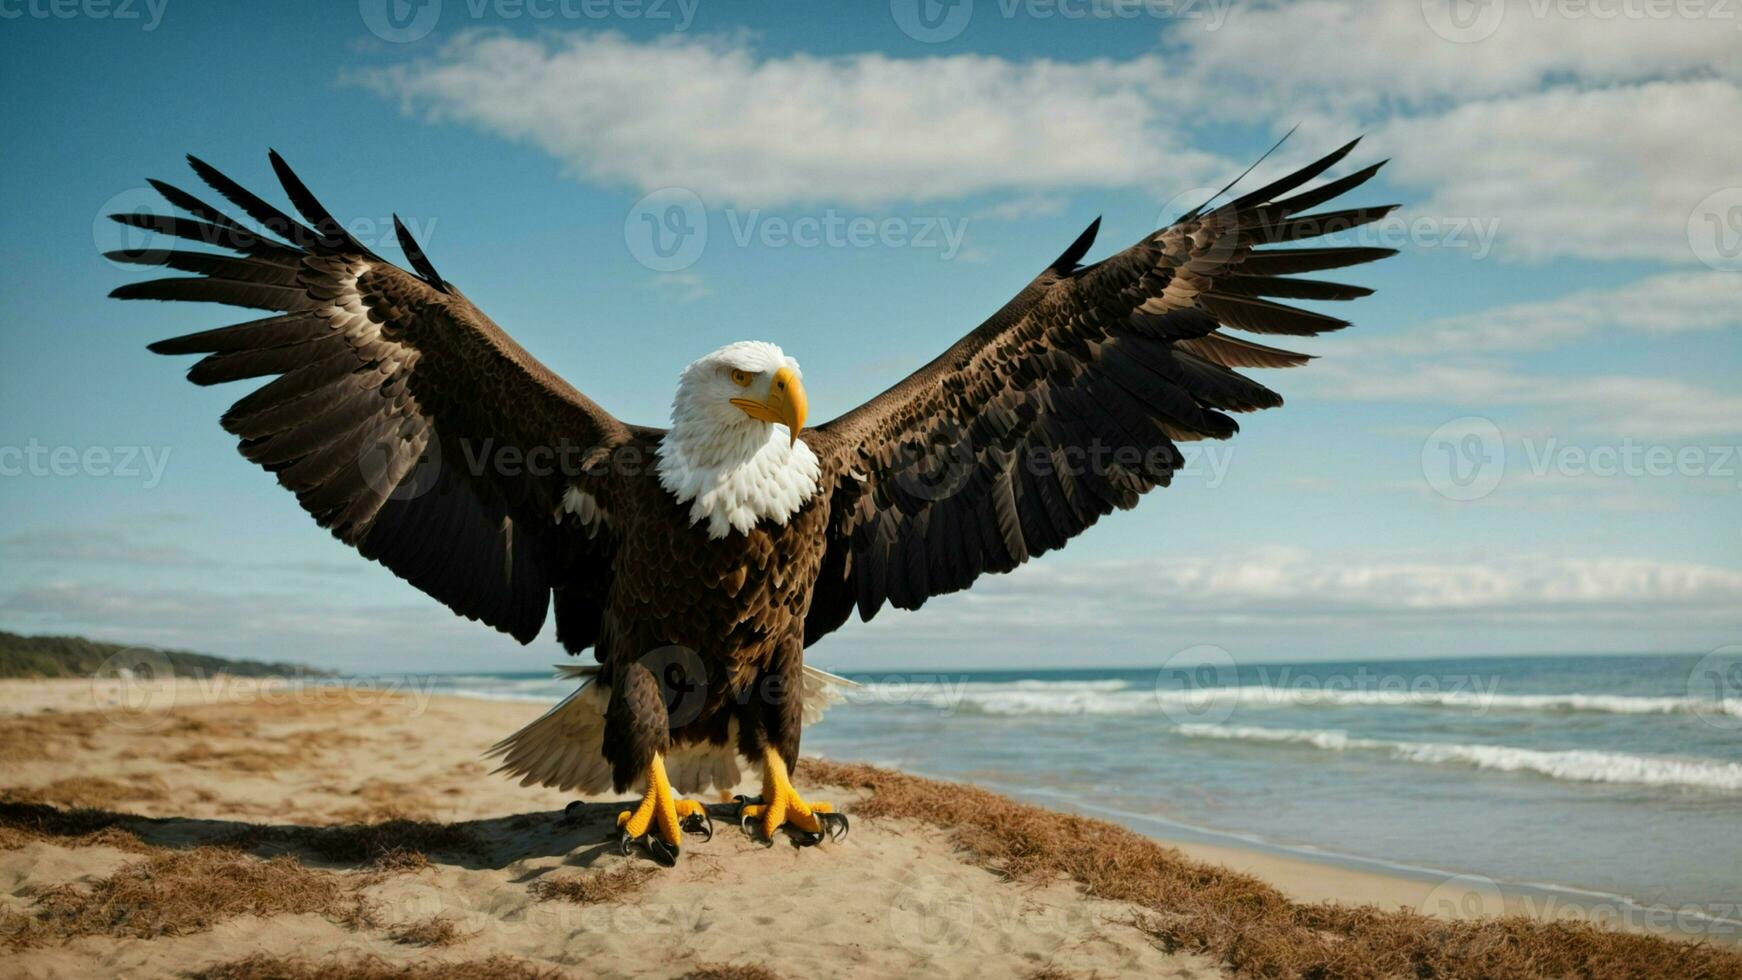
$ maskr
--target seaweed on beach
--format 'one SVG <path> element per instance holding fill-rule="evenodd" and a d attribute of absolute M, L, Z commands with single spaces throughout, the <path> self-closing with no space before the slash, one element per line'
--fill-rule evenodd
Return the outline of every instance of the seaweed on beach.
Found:
<path fill-rule="evenodd" d="M 471 936 L 461 930 L 457 921 L 449 915 L 437 914 L 412 922 L 393 927 L 389 931 L 389 938 L 402 945 L 425 947 L 445 947 L 462 942 Z"/>
<path fill-rule="evenodd" d="M 376 957 L 318 961 L 297 957 L 279 957 L 258 954 L 214 966 L 186 974 L 191 980 L 563 980 L 562 971 L 506 956 L 493 956 L 485 959 L 450 962 L 391 963 Z"/>
<path fill-rule="evenodd" d="M 580 874 L 566 874 L 547 877 L 534 882 L 529 889 L 535 897 L 542 901 L 564 901 L 580 904 L 597 904 L 617 901 L 638 890 L 658 873 L 655 869 L 642 865 L 624 865 L 614 869 Z"/>
<path fill-rule="evenodd" d="M 204 931 L 216 923 L 244 915 L 269 916 L 280 914 L 317 913 L 351 926 L 366 923 L 367 910 L 353 883 L 345 875 L 307 868 L 288 856 L 262 861 L 222 847 L 198 847 L 187 850 L 161 852 L 129 864 L 87 886 L 63 885 L 41 893 L 29 914 L 12 913 L 4 922 L 4 941 L 17 949 L 93 935 L 149 939 Z"/>
<path fill-rule="evenodd" d="M 754 964 L 705 964 L 681 975 L 676 980 L 780 980 L 780 976 L 766 967 Z"/>
<path fill-rule="evenodd" d="M 1181 852 L 1114 824 L 1019 803 L 976 787 L 940 782 L 858 764 L 839 764 L 806 758 L 799 773 L 807 782 L 869 791 L 870 796 L 852 808 L 856 817 L 910 819 L 942 828 L 971 861 L 1015 882 L 1039 883 L 1068 877 L 1092 897 L 1135 904 L 1147 910 L 1136 922 L 1165 948 L 1211 956 L 1239 977 L 1364 978 L 1638 978 L 1668 976 L 1722 980 L 1742 980 L 1742 951 L 1699 943 L 1613 930 L 1585 923 L 1545 921 L 1516 916 L 1453 922 L 1406 910 L 1294 901 L 1257 877 L 1189 860 Z"/>

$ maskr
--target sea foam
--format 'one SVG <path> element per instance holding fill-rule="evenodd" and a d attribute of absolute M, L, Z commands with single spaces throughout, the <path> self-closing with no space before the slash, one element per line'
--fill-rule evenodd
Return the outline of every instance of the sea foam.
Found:
<path fill-rule="evenodd" d="M 1235 725 L 1185 724 L 1174 727 L 1174 733 L 1189 738 L 1293 744 L 1329 751 L 1380 751 L 1402 761 L 1439 765 L 1463 765 L 1486 770 L 1531 773 L 1562 781 L 1628 784 L 1742 792 L 1742 764 L 1592 750 L 1543 750 L 1494 745 L 1418 742 L 1353 737 L 1342 731 L 1286 729 Z"/>

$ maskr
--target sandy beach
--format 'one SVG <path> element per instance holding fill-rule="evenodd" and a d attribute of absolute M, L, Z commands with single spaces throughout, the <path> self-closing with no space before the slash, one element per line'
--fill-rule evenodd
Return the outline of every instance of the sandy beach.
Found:
<path fill-rule="evenodd" d="M 1482 916 L 1540 910 L 1456 880 L 1433 882 L 1216 844 L 1166 846 L 1110 824 L 1014 803 L 991 794 L 853 765 L 807 759 L 800 784 L 853 815 L 847 840 L 804 849 L 785 839 L 767 848 L 736 828 L 722 799 L 712 840 L 690 839 L 675 870 L 618 851 L 613 828 L 621 803 L 592 799 L 565 816 L 570 796 L 493 777 L 482 753 L 540 711 L 540 705 L 395 691 L 218 678 L 151 685 L 84 681 L 1 681 L 0 935 L 8 946 L 4 974 L 39 978 L 101 975 L 255 977 L 350 973 L 361 976 L 584 975 L 605 977 L 1014 976 L 1039 977 L 1329 975 L 1557 975 L 1742 975 L 1742 959 L 1721 946 L 1701 947 L 1567 921 Z"/>

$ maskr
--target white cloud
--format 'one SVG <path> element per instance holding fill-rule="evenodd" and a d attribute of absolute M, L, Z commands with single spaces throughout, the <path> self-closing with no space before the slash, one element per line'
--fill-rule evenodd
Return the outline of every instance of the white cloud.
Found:
<path fill-rule="evenodd" d="M 338 574 L 355 575 L 367 567 L 361 563 L 318 560 L 272 559 L 247 560 L 230 554 L 216 555 L 197 552 L 180 544 L 161 541 L 148 534 L 139 534 L 135 526 L 100 525 L 68 527 L 43 527 L 0 538 L 0 560 L 49 567 L 86 564 L 107 565 L 134 565 L 157 569 L 170 568 L 218 571 L 239 569 L 327 577 Z M 129 521 L 129 525 L 152 525 L 172 522 L 161 518 Z"/>
<path fill-rule="evenodd" d="M 1062 213 L 1067 202 L 1065 197 L 1032 195 L 1010 200 L 983 208 L 969 215 L 969 220 L 991 220 L 1012 221 L 1032 217 L 1054 216 Z"/>
<path fill-rule="evenodd" d="M 1690 215 L 1709 194 L 1741 184 L 1742 130 L 1731 121 L 1742 117 L 1742 8 L 1730 3 L 1656 4 L 1617 0 L 1505 0 L 1479 5 L 1457 0 L 1376 4 L 1352 0 L 1308 0 L 1296 3 L 1263 3 L 1238 9 L 1227 30 L 1179 32 L 1180 73 L 1194 97 L 1234 118 L 1271 123 L 1304 119 L 1313 129 L 1374 128 L 1373 149 L 1394 158 L 1386 176 L 1394 183 L 1424 189 L 1429 198 L 1410 205 L 1409 214 L 1498 221 L 1502 255 L 1533 261 L 1558 256 L 1694 263 L 1688 240 Z M 1467 32 L 1447 15 L 1459 7 Z"/>
<path fill-rule="evenodd" d="M 1496 223 L 1504 256 L 1536 260 L 1562 255 L 1691 263 L 1689 215 L 1712 193 L 1737 184 L 1742 145 L 1742 65 L 1735 24 L 1697 18 L 1566 17 L 1558 0 L 1510 3 L 1498 30 L 1476 43 L 1454 43 L 1436 34 L 1421 5 L 1312 0 L 1241 8 L 1223 31 L 1182 26 L 1156 54 L 1072 63 L 966 54 L 932 57 L 760 55 L 741 39 L 675 38 L 641 44 L 607 32 L 532 39 L 475 33 L 460 36 L 432 58 L 366 72 L 363 81 L 433 119 L 460 121 L 543 148 L 583 178 L 641 189 L 688 187 L 711 205 L 765 206 L 828 201 L 866 207 L 992 192 L 1014 195 L 1003 207 L 1014 218 L 1074 187 L 1142 187 L 1169 192 L 1202 185 L 1233 172 L 1234 163 L 1192 148 L 1190 128 L 1229 121 L 1272 123 L 1305 119 L 1312 134 L 1374 129 L 1372 149 L 1395 156 L 1389 179 L 1428 194 L 1409 213 Z M 1289 161 L 1328 142 L 1316 137 L 1289 149 Z"/>
<path fill-rule="evenodd" d="M 1164 615 L 1304 618 L 1385 616 L 1428 617 L 1481 615 L 1488 618 L 1635 615 L 1644 610 L 1731 614 L 1742 605 L 1742 570 L 1632 558 L 1582 559 L 1524 556 L 1485 561 L 1380 560 L 1356 561 L 1321 558 L 1296 549 L 1270 549 L 1241 556 L 1040 564 L 987 590 L 989 599 L 1047 616 L 1062 594 L 1079 616 L 1162 609 Z"/>
<path fill-rule="evenodd" d="M 19 562 L 91 562 L 158 566 L 190 563 L 196 560 L 194 555 L 180 545 L 141 541 L 126 532 L 108 528 L 77 528 L 73 529 L 41 529 L 15 533 L 0 540 L 0 557 Z"/>
<path fill-rule="evenodd" d="M 365 82 L 436 118 L 469 123 L 549 151 L 583 177 L 645 189 L 687 187 L 712 205 L 752 206 L 827 201 L 870 207 L 897 201 L 928 201 L 999 189 L 1031 194 L 1063 187 L 1147 185 L 1163 173 L 1192 184 L 1220 163 L 1213 156 L 1187 148 L 1164 114 L 1155 84 L 1165 74 L 1159 56 L 1071 64 L 968 55 L 899 60 L 880 55 L 760 57 L 741 42 L 679 38 L 641 45 L 614 34 L 573 34 L 557 41 L 469 33 L 452 41 L 436 58 L 365 73 Z"/>
<path fill-rule="evenodd" d="M 1432 109 L 1446 104 L 1532 92 L 1546 83 L 1596 86 L 1708 74 L 1742 77 L 1737 41 L 1738 7 L 1709 3 L 1710 17 L 1632 17 L 1623 11 L 1654 6 L 1646 3 L 1599 0 L 1577 4 L 1593 12 L 1590 16 L 1566 15 L 1575 4 L 1554 0 L 1499 0 L 1494 4 L 1464 4 L 1465 12 L 1477 14 L 1473 32 L 1460 32 L 1446 14 L 1458 0 L 1375 4 L 1361 0 L 1250 3 L 1237 8 L 1225 29 L 1214 31 L 1181 30 L 1178 37 L 1190 59 L 1189 75 L 1205 95 L 1220 95 L 1224 109 L 1256 119 L 1314 109 L 1324 114 L 1371 117 L 1399 110 Z M 1486 31 L 1482 18 L 1500 14 Z"/>
<path fill-rule="evenodd" d="M 1660 82 L 1590 91 L 1563 89 L 1468 103 L 1436 115 L 1393 118 L 1374 135 L 1377 149 L 1395 155 L 1389 179 L 1429 190 L 1429 198 L 1411 209 L 1424 214 L 1490 218 L 1498 222 L 1501 254 L 1533 261 L 1564 255 L 1601 259 L 1646 259 L 1689 265 L 1699 259 L 1689 244 L 1690 224 L 1703 201 L 1716 192 L 1742 185 L 1742 125 L 1742 88 L 1728 81 Z"/>
<path fill-rule="evenodd" d="M 713 294 L 701 275 L 692 271 L 657 274 L 649 285 L 674 301 L 685 304 L 699 300 Z"/>
<path fill-rule="evenodd" d="M 869 626 L 850 624 L 822 646 L 822 655 L 864 669 L 919 666 L 1153 664 L 1199 643 L 1221 647 L 1243 661 L 1484 654 L 1504 652 L 1689 651 L 1728 643 L 1742 623 L 1742 570 L 1631 557 L 1575 558 L 1525 554 L 1489 557 L 1334 557 L 1286 547 L 1212 556 L 1093 561 L 1049 557 L 1006 576 L 985 577 L 967 593 L 935 599 L 913 614 L 885 611 Z"/>
<path fill-rule="evenodd" d="M 1402 367 L 1370 364 L 1352 366 L 1329 357 L 1317 365 L 1317 398 L 1428 403 L 1457 407 L 1480 406 L 1486 411 L 1515 406 L 1557 410 L 1565 423 L 1548 429 L 1650 439 L 1682 439 L 1734 435 L 1742 431 L 1742 395 L 1730 394 L 1676 378 L 1616 375 L 1574 376 L 1523 373 L 1504 366 L 1485 363 L 1414 362 Z"/>
<path fill-rule="evenodd" d="M 1546 301 L 1511 304 L 1464 315 L 1440 318 L 1398 334 L 1376 337 L 1337 337 L 1325 346 L 1337 358 L 1382 354 L 1405 355 L 1463 355 L 1544 350 L 1559 347 L 1605 330 L 1631 330 L 1664 335 L 1742 326 L 1742 303 L 1738 299 L 1742 284 L 1734 274 L 1715 272 L 1677 272 L 1644 278 L 1617 287 L 1579 291 Z"/>

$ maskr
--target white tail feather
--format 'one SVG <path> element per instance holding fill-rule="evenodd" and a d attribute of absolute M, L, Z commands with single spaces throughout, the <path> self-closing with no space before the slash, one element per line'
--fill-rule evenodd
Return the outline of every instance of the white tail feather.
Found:
<path fill-rule="evenodd" d="M 600 795 L 612 790 L 612 772 L 602 748 L 609 689 L 595 682 L 600 669 L 597 665 L 556 664 L 559 677 L 583 680 L 580 687 L 536 720 L 491 747 L 486 757 L 502 757 L 502 765 L 495 771 L 521 777 L 521 785 L 543 785 L 583 795 Z M 737 721 L 729 722 L 727 741 L 721 745 L 706 743 L 674 746 L 666 761 L 667 775 L 677 793 L 694 794 L 712 789 L 729 790 L 740 783 L 746 763 L 737 752 Z M 808 726 L 820 719 L 828 706 L 843 699 L 841 688 L 858 686 L 854 681 L 808 666 L 803 668 L 803 724 Z"/>

